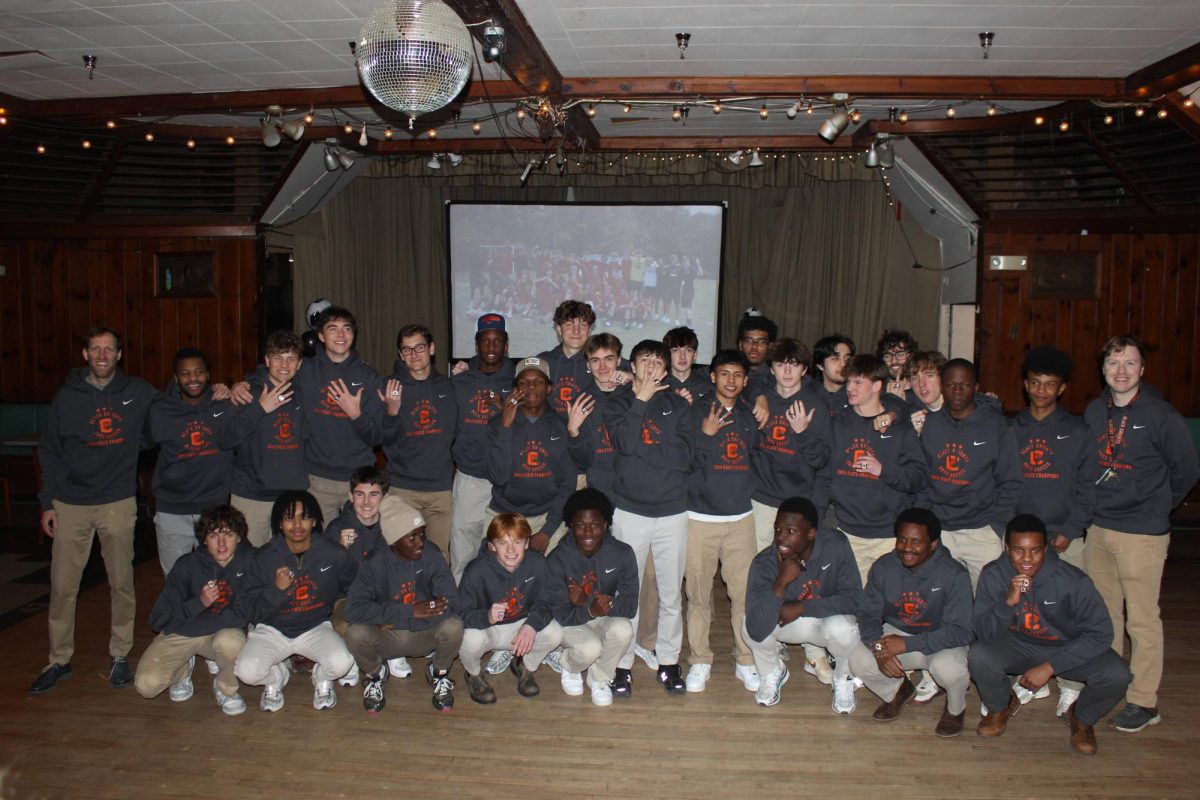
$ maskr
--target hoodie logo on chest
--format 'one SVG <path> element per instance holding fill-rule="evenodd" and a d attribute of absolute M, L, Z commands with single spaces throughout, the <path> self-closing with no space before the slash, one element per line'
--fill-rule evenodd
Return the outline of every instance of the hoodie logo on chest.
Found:
<path fill-rule="evenodd" d="M 398 592 L 394 594 L 392 599 L 400 602 L 406 605 L 412 605 L 416 599 L 415 589 L 416 585 L 416 581 L 404 581 L 401 584 Z"/>
<path fill-rule="evenodd" d="M 294 427 L 292 417 L 289 412 L 281 410 L 275 412 L 271 423 L 274 430 L 273 440 L 266 448 L 273 450 L 282 450 L 297 449 L 299 445 L 294 434 Z"/>
<path fill-rule="evenodd" d="M 519 587 L 515 586 L 510 588 L 502 601 L 505 607 L 504 621 L 515 619 L 523 614 L 525 607 L 525 596 Z"/>
<path fill-rule="evenodd" d="M 661 437 L 663 432 L 662 428 L 651 419 L 647 418 L 643 420 L 642 433 L 642 440 L 644 444 L 652 446 L 660 445 L 662 441 Z"/>
<path fill-rule="evenodd" d="M 487 424 L 488 420 L 498 412 L 493 392 L 481 389 L 476 391 L 471 397 L 469 414 L 464 421 L 467 424 L 473 424 L 482 425 Z"/>
<path fill-rule="evenodd" d="M 88 442 L 88 446 L 99 447 L 121 444 L 125 441 L 122 416 L 111 408 L 97 408 L 88 423 L 93 427 L 93 436 L 92 441 Z"/>
<path fill-rule="evenodd" d="M 868 472 L 855 469 L 855 465 L 860 463 L 869 457 L 878 459 L 876 452 L 868 439 L 863 436 L 856 436 L 847 448 L 843 448 L 844 460 L 837 470 L 837 475 L 844 477 L 859 478 L 878 480 L 877 476 L 872 475 Z"/>
<path fill-rule="evenodd" d="M 281 613 L 301 613 L 317 609 L 324 604 L 317 599 L 317 584 L 309 575 L 303 575 L 296 578 L 287 591 L 289 599 L 289 606 Z"/>
<path fill-rule="evenodd" d="M 921 622 L 926 608 L 926 602 L 919 591 L 905 591 L 894 604 L 899 619 L 905 626 L 929 626 L 929 622 Z"/>
<path fill-rule="evenodd" d="M 736 431 L 727 431 L 724 435 L 721 451 L 721 464 L 715 465 L 715 469 L 723 471 L 748 471 L 745 455 L 745 447 L 741 436 Z"/>
<path fill-rule="evenodd" d="M 1054 452 L 1046 439 L 1042 437 L 1034 437 L 1029 439 L 1020 451 L 1025 478 L 1030 479 L 1055 479 L 1060 476 L 1053 471 L 1053 460 Z"/>
<path fill-rule="evenodd" d="M 185 427 L 179 436 L 183 444 L 183 448 L 178 457 L 183 459 L 215 455 L 220 451 L 212 443 L 214 434 L 212 429 L 204 422 L 200 420 L 192 420 Z"/>
<path fill-rule="evenodd" d="M 935 457 L 935 471 L 931 476 L 932 480 L 958 485 L 966 485 L 970 483 L 967 477 L 967 464 L 971 461 L 962 444 L 955 442 L 949 442 Z"/>
<path fill-rule="evenodd" d="M 1033 638 L 1045 640 L 1057 640 L 1058 638 L 1053 632 L 1042 626 L 1040 613 L 1036 604 L 1028 599 L 1024 599 L 1013 623 L 1009 626 L 1012 631 Z"/>
<path fill-rule="evenodd" d="M 513 473 L 516 478 L 543 478 L 550 476 L 549 465 L 550 453 L 541 443 L 534 440 L 527 440 L 520 452 L 522 468 Z"/>
<path fill-rule="evenodd" d="M 564 375 L 560 377 L 554 390 L 554 406 L 556 411 L 560 413 L 565 413 L 569 404 L 574 400 L 575 393 L 578 387 L 573 377 Z"/>
<path fill-rule="evenodd" d="M 422 436 L 442 432 L 438 425 L 437 407 L 427 399 L 422 399 L 416 403 L 409 413 L 414 428 L 407 433 L 411 436 Z"/>
<path fill-rule="evenodd" d="M 233 590 L 225 579 L 218 579 L 214 582 L 218 593 L 216 598 L 212 604 L 206 609 L 207 613 L 216 615 L 221 613 L 229 607 L 231 599 L 233 595 Z"/>

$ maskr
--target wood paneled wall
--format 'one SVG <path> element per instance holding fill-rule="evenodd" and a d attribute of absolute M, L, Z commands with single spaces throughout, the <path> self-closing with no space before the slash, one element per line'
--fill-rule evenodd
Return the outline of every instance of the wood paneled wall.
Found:
<path fill-rule="evenodd" d="M 1107 233 L 1097 234 L 1037 233 L 1015 230 L 989 231 L 985 225 L 980 262 L 980 313 L 977 342 L 982 388 L 999 394 L 1007 410 L 1014 411 L 1025 405 L 1019 370 L 1025 353 L 1034 345 L 1051 344 L 1072 355 L 1075 373 L 1064 399 L 1066 408 L 1078 414 L 1102 390 L 1098 356 L 1105 341 L 1112 335 L 1129 332 L 1143 338 L 1149 351 L 1144 381 L 1158 388 L 1185 416 L 1200 416 L 1200 274 L 1200 233 Z M 986 268 L 990 255 L 1035 255 L 1039 253 L 1098 254 L 1097 298 L 1080 300 L 1032 299 L 1032 273 L 992 271 Z"/>
<path fill-rule="evenodd" d="M 124 370 L 162 388 L 171 376 L 171 358 L 183 346 L 200 347 L 208 356 L 213 380 L 228 381 L 239 377 L 256 362 L 259 339 L 259 241 L 255 238 L 201 238 L 167 235 L 161 237 L 62 239 L 0 239 L 0 262 L 7 270 L 0 282 L 0 402 L 19 403 L 49 402 L 70 368 L 81 365 L 81 338 L 92 325 L 105 324 L 122 333 Z M 159 252 L 214 252 L 216 298 L 170 299 L 155 297 L 155 254 Z"/>

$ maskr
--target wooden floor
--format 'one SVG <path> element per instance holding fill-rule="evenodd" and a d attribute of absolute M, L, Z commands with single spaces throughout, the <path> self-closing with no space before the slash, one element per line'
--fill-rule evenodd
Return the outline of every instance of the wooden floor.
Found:
<path fill-rule="evenodd" d="M 795 666 L 780 705 L 764 710 L 733 678 L 726 602 L 719 595 L 713 645 L 720 658 L 706 693 L 671 698 L 653 683 L 651 673 L 638 662 L 633 700 L 604 709 L 562 694 L 555 673 L 540 669 L 543 695 L 530 701 L 517 695 L 511 674 L 493 680 L 500 702 L 488 708 L 471 703 L 459 679 L 458 703 L 452 714 L 436 714 L 421 676 L 388 682 L 386 711 L 374 718 L 362 712 L 359 689 L 338 688 L 338 708 L 314 712 L 308 678 L 297 678 L 286 689 L 287 707 L 274 715 L 257 710 L 258 689 L 243 691 L 250 707 L 242 717 L 225 718 L 212 701 L 204 668 L 196 671 L 196 695 L 187 703 L 139 699 L 131 689 L 115 690 L 105 682 L 108 588 L 96 587 L 81 596 L 74 678 L 43 697 L 30 697 L 26 690 L 45 660 L 46 618 L 40 614 L 0 632 L 0 798 L 284 798 L 487 797 L 830 798 L 1195 798 L 1200 796 L 1200 700 L 1196 691 L 1200 654 L 1196 586 L 1200 581 L 1200 557 L 1171 558 L 1163 591 L 1168 655 L 1160 702 L 1164 723 L 1132 736 L 1098 725 L 1099 756 L 1088 759 L 1069 750 L 1065 723 L 1054 716 L 1054 697 L 1026 706 L 999 741 L 975 737 L 979 697 L 968 695 L 967 733 L 954 740 L 939 740 L 931 733 L 942 707 L 909 708 L 891 725 L 872 722 L 875 696 L 861 689 L 857 714 L 839 717 L 830 711 L 830 692 Z M 139 615 L 142 621 L 162 584 L 155 560 L 137 568 Z M 135 660 L 152 636 L 144 620 L 138 630 Z"/>

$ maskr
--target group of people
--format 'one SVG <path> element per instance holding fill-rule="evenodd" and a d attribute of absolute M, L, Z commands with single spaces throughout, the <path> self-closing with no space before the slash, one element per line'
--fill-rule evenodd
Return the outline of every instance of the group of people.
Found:
<path fill-rule="evenodd" d="M 496 702 L 488 676 L 511 671 L 523 697 L 540 693 L 535 674 L 543 663 L 559 673 L 563 691 L 604 705 L 633 696 L 635 657 L 643 659 L 668 694 L 704 692 L 717 660 L 709 644 L 716 574 L 727 586 L 734 643 L 733 674 L 763 707 L 777 704 L 789 678 L 787 645 L 803 645 L 803 670 L 831 687 L 833 711 L 853 714 L 861 685 L 879 697 L 875 720 L 894 720 L 906 705 L 946 695 L 937 735 L 960 734 L 971 680 L 982 698 L 980 736 L 998 736 L 1023 703 L 1047 695 L 1054 676 L 1075 750 L 1095 753 L 1094 725 L 1125 698 L 1111 725 L 1133 733 L 1157 722 L 1163 646 L 1157 599 L 1169 536 L 1169 517 L 1200 474 L 1183 418 L 1142 378 L 1145 349 L 1132 335 L 1112 338 L 1101 356 L 1106 388 L 1080 420 L 1057 405 L 1073 372 L 1069 357 L 1049 346 L 1029 350 L 1021 370 L 1029 406 L 1010 421 L 979 387 L 975 364 L 923 350 L 903 331 L 886 331 L 873 354 L 856 354 L 853 340 L 831 334 L 808 348 L 752 309 L 739 322 L 736 348 L 718 351 L 706 368 L 696 364 L 697 335 L 684 326 L 629 350 L 613 333 L 597 332 L 591 305 L 567 299 L 553 311 L 558 346 L 535 357 L 509 359 L 505 316 L 490 311 L 477 318 L 476 356 L 439 373 L 433 334 L 419 323 L 400 328 L 393 375 L 381 378 L 353 349 L 358 322 L 345 307 L 326 307 L 314 321 L 319 346 L 308 359 L 291 331 L 268 336 L 263 366 L 231 387 L 209 384 L 204 354 L 187 348 L 175 356 L 175 380 L 162 393 L 119 370 L 120 338 L 106 327 L 89 332 L 80 367 L 55 398 L 43 444 L 43 528 L 53 541 L 49 661 L 30 691 L 43 694 L 71 675 L 76 594 L 94 531 L 101 539 L 113 597 L 110 680 L 150 696 L 189 699 L 196 656 L 209 663 L 217 703 L 226 714 L 244 711 L 238 683 L 262 686 L 261 709 L 279 710 L 287 681 L 310 661 L 316 709 L 336 705 L 335 681 L 362 686 L 365 710 L 381 711 L 386 679 L 412 675 L 409 658 L 424 658 L 436 709 L 453 707 L 452 663 L 459 659 L 472 701 Z M 150 615 L 157 637 L 131 671 L 134 613 L 132 549 L 134 471 L 139 447 L 159 447 L 154 480 L 158 550 L 167 585 Z M 1126 631 L 1133 642 L 1129 667 L 1121 657 Z M 687 629 L 687 674 L 680 664 Z"/>

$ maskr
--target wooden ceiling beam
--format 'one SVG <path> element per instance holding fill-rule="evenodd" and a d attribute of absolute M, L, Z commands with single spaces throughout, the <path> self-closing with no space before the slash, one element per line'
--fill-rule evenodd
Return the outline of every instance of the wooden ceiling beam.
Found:
<path fill-rule="evenodd" d="M 467 23 L 473 26 L 468 29 L 481 43 L 485 26 L 474 24 L 487 20 L 504 29 L 506 49 L 501 61 L 504 70 L 529 94 L 556 97 L 561 91 L 563 77 L 540 41 L 515 0 L 446 0 L 447 4 Z M 600 146 L 600 134 L 582 107 L 568 109 L 563 135 L 570 141 L 582 139 L 590 150 Z"/>
<path fill-rule="evenodd" d="M 1172 92 L 1166 99 L 1170 120 L 1196 140 L 1200 142 L 1200 109 L 1193 100 L 1192 105 L 1186 107 L 1183 102 L 1189 98 L 1178 92 Z"/>
<path fill-rule="evenodd" d="M 600 152 L 677 152 L 686 151 L 757 150 L 764 152 L 787 151 L 834 152 L 851 152 L 858 149 L 849 141 L 831 145 L 815 136 L 769 136 L 657 137 L 651 136 L 629 137 L 610 137 L 603 140 Z M 443 152 L 504 152 L 511 148 L 524 152 L 549 152 L 553 151 L 539 141 L 527 139 L 472 138 L 406 141 L 373 141 L 368 149 L 370 153 L 393 154 Z"/>
<path fill-rule="evenodd" d="M 1200 41 L 1191 46 L 1131 74 L 1125 80 L 1124 92 L 1135 99 L 1142 100 L 1150 100 L 1200 80 Z"/>
<path fill-rule="evenodd" d="M 1092 99 L 1119 100 L 1125 98 L 1125 83 L 1120 79 L 1097 78 L 928 76 L 862 76 L 793 77 L 785 76 L 700 77 L 569 77 L 563 79 L 562 94 L 568 98 L 605 98 L 614 99 L 770 97 L 786 98 L 827 97 L 836 92 L 846 92 L 853 98 L 1027 100 L 1053 100 Z"/>

